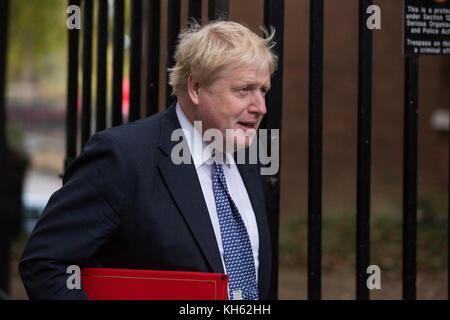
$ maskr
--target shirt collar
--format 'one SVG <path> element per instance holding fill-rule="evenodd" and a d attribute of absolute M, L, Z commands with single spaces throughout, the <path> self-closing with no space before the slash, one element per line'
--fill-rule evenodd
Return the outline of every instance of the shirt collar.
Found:
<path fill-rule="evenodd" d="M 193 125 L 186 116 L 178 102 L 177 101 L 176 108 L 176 113 L 182 129 L 185 134 L 185 137 L 196 169 L 197 169 L 204 164 L 212 164 L 211 156 L 212 152 L 211 153 L 212 149 L 208 143 L 202 139 L 202 133 L 195 129 Z M 229 167 L 234 163 L 234 159 L 232 153 L 225 153 L 224 162 L 223 164 Z"/>

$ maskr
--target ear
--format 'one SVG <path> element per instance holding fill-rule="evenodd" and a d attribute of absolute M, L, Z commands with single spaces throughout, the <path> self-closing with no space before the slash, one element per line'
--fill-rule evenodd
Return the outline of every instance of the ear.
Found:
<path fill-rule="evenodd" d="M 188 85 L 187 83 L 188 94 L 193 104 L 198 105 L 199 103 L 199 88 L 200 84 L 191 73 L 188 78 Z"/>

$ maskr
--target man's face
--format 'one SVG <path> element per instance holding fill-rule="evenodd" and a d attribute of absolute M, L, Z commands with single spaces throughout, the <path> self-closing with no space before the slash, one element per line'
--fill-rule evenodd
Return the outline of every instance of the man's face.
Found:
<path fill-rule="evenodd" d="M 214 127 L 222 133 L 223 137 L 226 137 L 227 129 L 231 129 L 236 138 L 237 148 L 248 147 L 252 142 L 253 137 L 250 133 L 255 132 L 258 128 L 262 118 L 266 112 L 265 96 L 270 88 L 270 73 L 268 67 L 262 71 L 258 66 L 252 65 L 246 66 L 232 66 L 227 68 L 220 77 L 211 84 L 207 86 L 200 85 L 198 89 L 198 106 L 196 109 L 196 119 L 202 120 L 203 131 Z"/>

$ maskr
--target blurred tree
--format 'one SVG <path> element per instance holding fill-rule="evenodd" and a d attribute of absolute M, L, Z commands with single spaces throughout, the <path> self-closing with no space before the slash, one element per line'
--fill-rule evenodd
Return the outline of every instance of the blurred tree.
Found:
<path fill-rule="evenodd" d="M 8 67 L 9 79 L 13 81 L 36 81 L 37 75 L 47 71 L 48 65 L 45 60 L 51 58 L 54 53 L 60 54 L 63 59 L 65 53 L 66 37 L 67 31 L 66 26 L 67 12 L 66 14 L 67 1 L 57 0 L 10 0 L 9 50 Z"/>

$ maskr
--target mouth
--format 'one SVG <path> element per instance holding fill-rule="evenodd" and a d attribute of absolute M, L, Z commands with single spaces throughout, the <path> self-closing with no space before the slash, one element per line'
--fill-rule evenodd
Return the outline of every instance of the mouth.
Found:
<path fill-rule="evenodd" d="M 241 121 L 237 122 L 238 126 L 244 130 L 245 131 L 249 129 L 253 129 L 256 130 L 257 125 L 257 121 Z"/>

